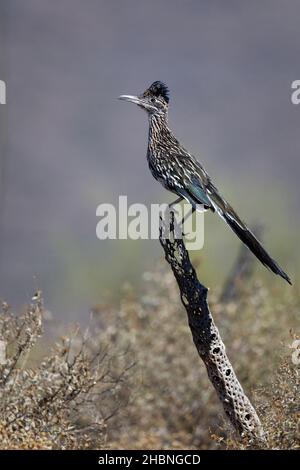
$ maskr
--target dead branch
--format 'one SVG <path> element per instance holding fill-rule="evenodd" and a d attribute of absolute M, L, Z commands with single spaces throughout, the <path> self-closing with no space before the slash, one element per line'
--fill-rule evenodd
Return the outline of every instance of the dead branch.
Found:
<path fill-rule="evenodd" d="M 243 437 L 247 438 L 249 443 L 264 441 L 264 431 L 255 410 L 244 392 L 242 387 L 226 354 L 225 347 L 210 311 L 207 301 L 207 295 L 208 289 L 200 283 L 190 259 L 182 238 L 175 238 L 174 234 L 178 233 L 178 227 L 174 223 L 174 214 L 171 212 L 171 227 L 162 221 L 160 231 L 160 242 L 164 250 L 166 259 L 171 267 L 180 290 L 181 300 L 186 310 L 193 340 L 198 352 L 206 367 L 209 378 L 215 389 L 227 416 L 235 429 Z"/>

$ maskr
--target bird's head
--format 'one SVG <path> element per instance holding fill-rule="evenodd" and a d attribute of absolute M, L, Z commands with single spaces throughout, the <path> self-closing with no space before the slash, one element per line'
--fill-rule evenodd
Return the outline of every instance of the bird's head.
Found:
<path fill-rule="evenodd" d="M 150 115 L 157 114 L 164 115 L 168 112 L 169 96 L 169 91 L 167 87 L 164 83 L 159 81 L 156 81 L 140 95 L 136 96 L 128 95 L 120 95 L 119 99 L 137 104 L 138 106 L 142 108 Z"/>

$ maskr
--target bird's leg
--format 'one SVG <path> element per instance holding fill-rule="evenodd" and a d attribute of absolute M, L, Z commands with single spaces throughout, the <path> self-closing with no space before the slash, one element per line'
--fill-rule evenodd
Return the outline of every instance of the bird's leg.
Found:
<path fill-rule="evenodd" d="M 196 209 L 193 205 L 191 209 L 185 217 L 184 215 L 181 221 L 181 226 L 183 227 L 184 222 L 196 211 Z"/>
<path fill-rule="evenodd" d="M 172 207 L 183 200 L 183 199 L 181 196 L 179 197 L 174 201 L 172 202 L 168 205 L 170 212 L 171 210 L 175 213 L 178 214 L 178 212 Z"/>
<path fill-rule="evenodd" d="M 178 197 L 177 199 L 168 205 L 169 207 L 170 210 L 172 206 L 182 201 L 183 199 L 182 197 Z"/>

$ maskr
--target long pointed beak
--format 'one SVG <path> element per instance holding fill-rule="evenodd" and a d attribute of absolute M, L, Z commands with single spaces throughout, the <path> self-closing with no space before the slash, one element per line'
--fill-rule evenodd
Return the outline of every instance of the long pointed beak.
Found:
<path fill-rule="evenodd" d="M 134 104 L 141 105 L 142 101 L 139 97 L 130 95 L 122 95 L 118 97 L 118 99 L 134 103 Z"/>

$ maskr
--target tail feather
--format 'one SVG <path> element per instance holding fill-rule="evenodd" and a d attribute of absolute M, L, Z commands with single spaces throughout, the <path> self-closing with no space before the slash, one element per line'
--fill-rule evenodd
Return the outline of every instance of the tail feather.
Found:
<path fill-rule="evenodd" d="M 282 269 L 275 260 L 273 260 L 254 235 L 248 228 L 246 225 L 237 222 L 234 218 L 223 212 L 222 217 L 227 223 L 234 232 L 240 239 L 251 251 L 261 262 L 264 266 L 268 268 L 276 274 L 280 276 L 284 279 L 291 285 L 293 285 L 289 277 Z"/>
<path fill-rule="evenodd" d="M 218 190 L 213 184 L 207 174 L 206 176 L 207 180 L 203 186 L 203 169 L 201 166 L 201 171 L 196 180 L 191 184 L 186 187 L 186 192 L 182 195 L 194 205 L 198 203 L 203 204 L 208 207 L 214 212 L 216 211 L 221 218 L 225 221 L 240 239 L 261 262 L 266 267 L 276 274 L 280 276 L 284 279 L 292 286 L 292 283 L 289 277 L 282 269 L 275 260 L 273 260 L 254 235 L 238 216 L 231 206 L 221 195 Z"/>

